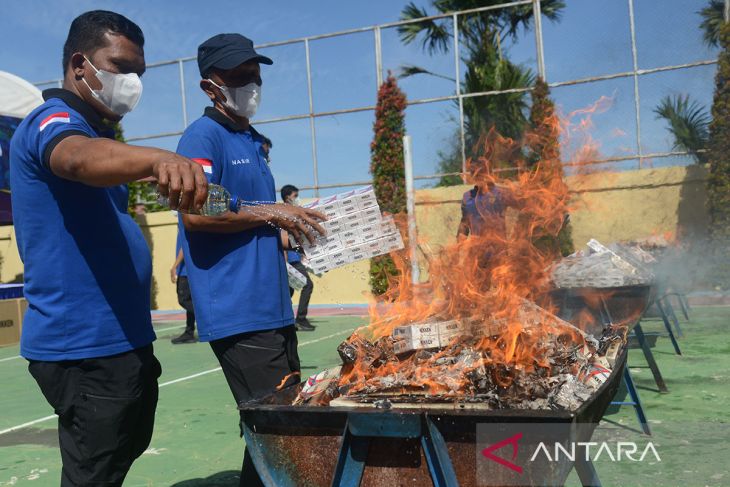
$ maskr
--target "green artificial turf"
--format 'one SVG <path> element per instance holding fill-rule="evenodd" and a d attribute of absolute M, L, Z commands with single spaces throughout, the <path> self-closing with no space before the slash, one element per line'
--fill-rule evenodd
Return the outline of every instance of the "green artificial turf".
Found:
<path fill-rule="evenodd" d="M 668 338 L 659 338 L 654 354 L 670 391 L 668 395 L 658 393 L 640 350 L 630 351 L 629 364 L 653 431 L 653 438 L 642 436 L 632 407 L 624 406 L 606 417 L 599 430 L 625 441 L 654 442 L 662 462 L 615 462 L 603 457 L 596 462 L 596 469 L 604 486 L 679 485 L 683 486 L 730 485 L 730 469 L 725 448 L 730 437 L 730 339 L 730 307 L 697 307 L 692 309 L 690 323 L 682 322 L 685 337 L 680 340 L 683 356 L 675 356 Z M 160 323 L 155 350 L 164 368 L 161 385 L 177 379 L 185 380 L 164 385 L 161 390 L 154 435 L 150 448 L 132 467 L 125 486 L 174 486 L 179 487 L 236 486 L 244 445 L 238 434 L 238 415 L 232 398 L 216 361 L 207 344 L 171 345 L 169 340 L 182 330 L 182 323 Z M 56 486 L 60 477 L 60 463 L 54 419 L 0 435 L 0 485 Z M 17 355 L 17 347 L 0 348 L 0 431 L 53 414 L 28 372 L 23 359 L 2 360 Z M 359 317 L 318 318 L 316 332 L 299 334 L 301 360 L 305 376 L 337 363 L 336 345 L 354 328 L 364 322 Z M 644 332 L 663 331 L 661 322 L 645 322 Z M 580 485 L 576 475 L 572 472 L 567 485 Z"/>

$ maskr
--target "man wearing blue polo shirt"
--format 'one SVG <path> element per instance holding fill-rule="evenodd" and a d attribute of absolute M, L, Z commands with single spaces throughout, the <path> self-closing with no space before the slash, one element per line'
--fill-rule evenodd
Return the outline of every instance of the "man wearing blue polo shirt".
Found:
<path fill-rule="evenodd" d="M 161 193 L 169 195 L 174 207 L 187 211 L 200 210 L 207 195 L 207 181 L 200 167 L 188 159 L 163 150 L 130 146 L 114 140 L 114 133 L 106 121 L 117 122 L 136 105 L 142 92 L 140 77 L 145 70 L 144 37 L 138 26 L 123 16 L 109 11 L 90 11 L 73 20 L 63 51 L 64 88 L 43 91 L 45 102 L 26 117 L 13 136 L 10 153 L 13 216 L 19 253 L 24 263 L 25 296 L 29 302 L 21 338 L 21 355 L 29 360 L 29 370 L 58 417 L 58 431 L 62 463 L 61 486 L 120 486 L 134 460 L 148 447 L 151 438 L 158 395 L 159 362 L 154 358 L 151 342 L 155 339 L 150 316 L 151 257 L 140 229 L 127 213 L 128 190 L 125 183 L 152 176 L 157 178 Z"/>
<path fill-rule="evenodd" d="M 295 322 L 297 331 L 313 331 L 317 328 L 310 323 L 307 318 L 309 303 L 313 290 L 314 285 L 305 266 L 302 262 L 301 254 L 299 252 L 300 249 L 286 249 L 286 261 L 306 278 L 306 282 L 300 293 Z M 293 185 L 287 184 L 282 187 L 281 192 L 282 201 L 287 204 L 298 206 L 298 201 L 299 189 Z M 282 236 L 282 240 L 287 248 L 289 243 L 288 233 L 283 232 Z M 290 296 L 293 296 L 294 289 L 290 288 Z"/>
<path fill-rule="evenodd" d="M 472 189 L 467 191 L 463 194 L 461 208 L 462 217 L 457 232 L 457 236 L 483 235 L 487 232 L 496 237 L 506 237 L 506 209 L 515 205 L 514 198 L 508 191 L 497 186 L 492 181 L 476 186 Z"/>
<path fill-rule="evenodd" d="M 325 217 L 317 212 L 285 204 L 275 204 L 276 194 L 273 176 L 267 164 L 263 138 L 249 123 L 260 101 L 262 83 L 259 63 L 272 64 L 271 60 L 255 52 L 252 41 L 238 34 L 220 34 L 202 43 L 198 50 L 198 62 L 201 78 L 200 86 L 213 103 L 202 116 L 187 128 L 178 145 L 178 153 L 194 160 L 203 166 L 210 182 L 224 186 L 233 194 L 254 205 L 213 218 L 190 215 L 180 216 L 185 232 L 183 248 L 198 326 L 199 340 L 209 342 L 220 364 L 237 404 L 268 394 L 276 389 L 299 381 L 299 363 L 297 341 L 279 230 L 286 230 L 297 238 L 315 239 L 312 230 L 325 233 L 317 222 Z M 241 486 L 260 485 L 260 480 L 246 450 L 241 478 Z"/>

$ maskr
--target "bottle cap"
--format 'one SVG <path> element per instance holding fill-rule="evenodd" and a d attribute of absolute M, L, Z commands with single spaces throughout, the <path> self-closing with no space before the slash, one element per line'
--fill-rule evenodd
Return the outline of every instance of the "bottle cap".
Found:
<path fill-rule="evenodd" d="M 233 195 L 230 200 L 229 206 L 229 210 L 232 212 L 237 213 L 239 208 L 239 200 L 238 196 Z"/>

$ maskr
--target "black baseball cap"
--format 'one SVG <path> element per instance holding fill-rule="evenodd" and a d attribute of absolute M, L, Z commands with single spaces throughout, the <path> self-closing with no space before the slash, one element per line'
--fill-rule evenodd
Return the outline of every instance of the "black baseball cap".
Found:
<path fill-rule="evenodd" d="M 212 68 L 217 68 L 226 70 L 234 68 L 239 65 L 251 60 L 255 60 L 261 63 L 269 65 L 274 64 L 271 59 L 256 52 L 252 41 L 244 36 L 236 33 L 216 35 L 203 42 L 198 48 L 197 60 L 201 77 L 205 78 Z"/>

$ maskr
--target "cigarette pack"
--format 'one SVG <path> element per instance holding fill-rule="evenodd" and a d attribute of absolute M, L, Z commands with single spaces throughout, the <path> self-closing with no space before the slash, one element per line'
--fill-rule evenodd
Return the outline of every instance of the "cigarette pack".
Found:
<path fill-rule="evenodd" d="M 409 325 L 397 327 L 393 330 L 392 337 L 395 339 L 419 339 L 423 338 L 434 339 L 438 339 L 439 335 L 439 331 L 438 324 L 418 324 L 416 325 Z"/>
<path fill-rule="evenodd" d="M 302 289 L 306 284 L 306 277 L 300 272 L 287 262 L 286 267 L 287 271 L 289 287 L 298 290 Z"/>
<path fill-rule="evenodd" d="M 360 210 L 368 208 L 375 206 L 379 206 L 372 186 L 367 186 L 354 191 L 354 198 L 357 205 Z"/>
<path fill-rule="evenodd" d="M 400 354 L 419 349 L 427 349 L 440 348 L 439 339 L 437 338 L 425 338 L 403 339 L 396 340 L 393 344 L 394 354 Z"/>
<path fill-rule="evenodd" d="M 330 219 L 336 218 L 340 215 L 339 208 L 340 208 L 338 200 L 336 195 L 318 200 L 316 205 L 312 209 L 320 212 L 326 215 Z"/>

